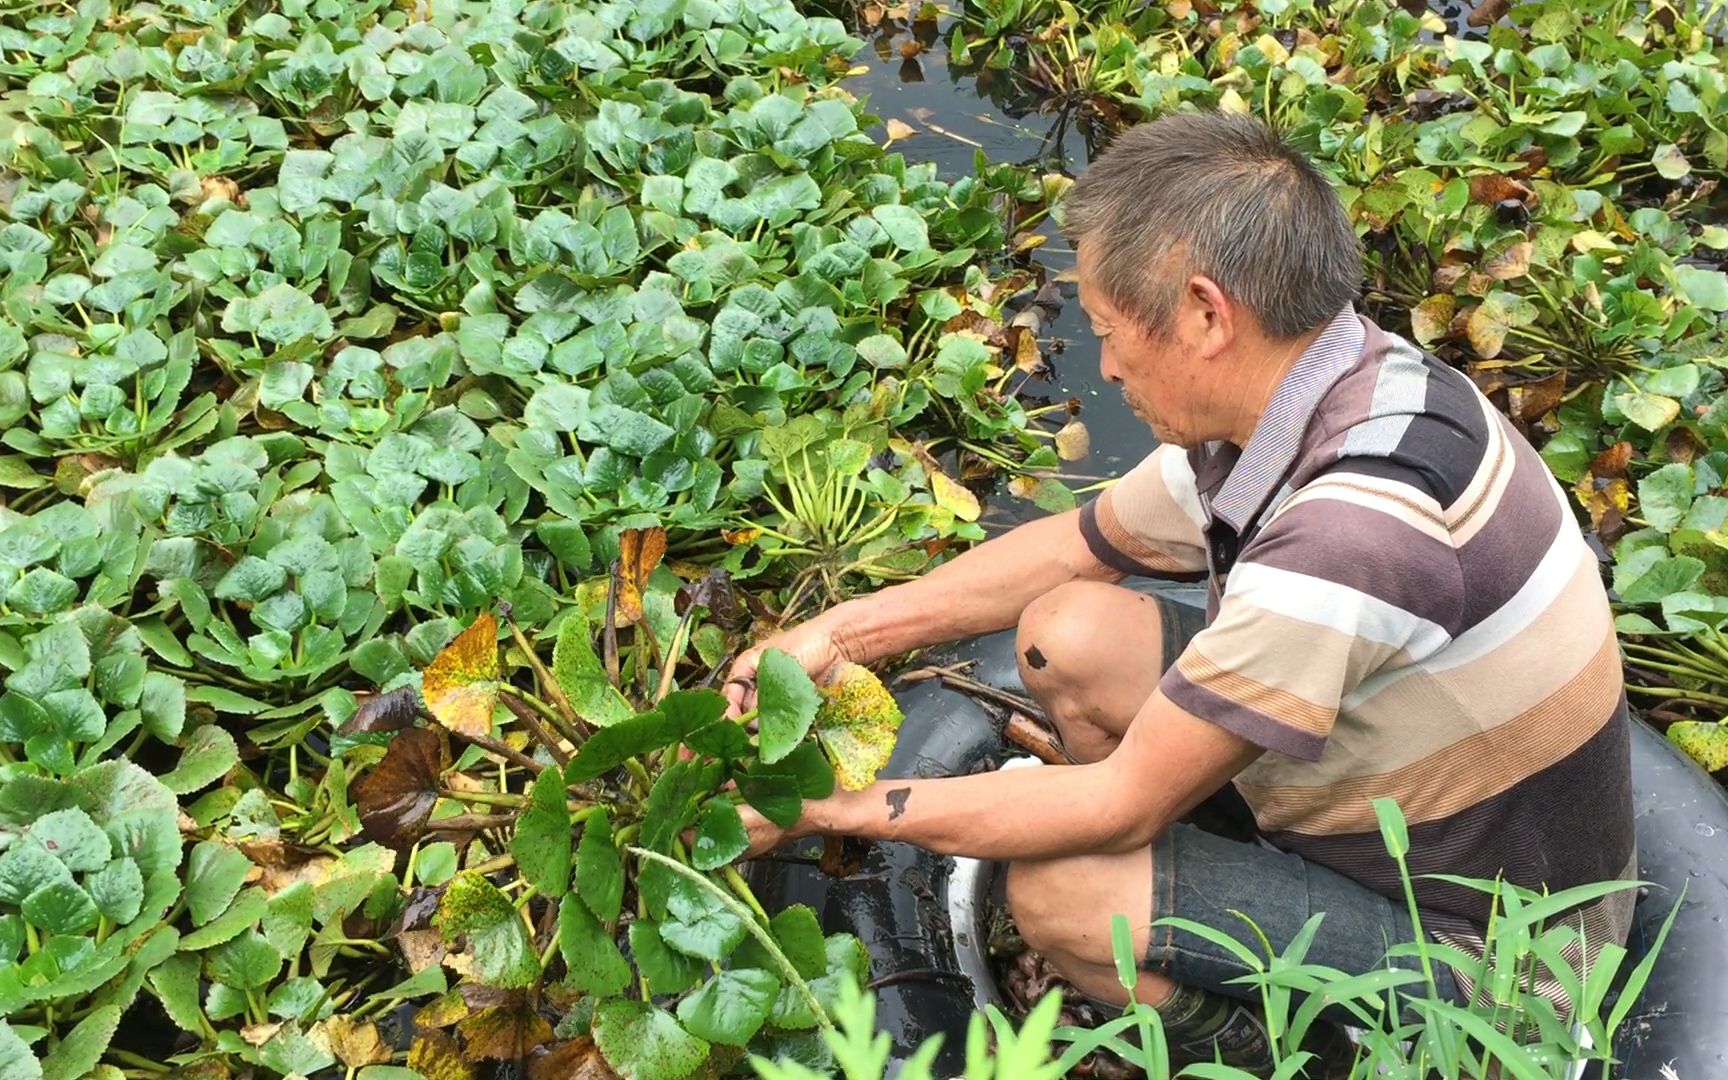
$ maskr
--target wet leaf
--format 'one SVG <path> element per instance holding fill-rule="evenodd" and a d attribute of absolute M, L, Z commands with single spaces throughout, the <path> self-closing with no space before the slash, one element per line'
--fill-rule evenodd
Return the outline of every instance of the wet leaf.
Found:
<path fill-rule="evenodd" d="M 821 700 L 809 676 L 796 659 L 778 649 L 770 648 L 762 654 L 757 675 L 757 693 L 759 744 L 762 761 L 772 764 L 789 755 L 808 732 Z"/>
<path fill-rule="evenodd" d="M 917 133 L 916 129 L 903 121 L 896 118 L 887 119 L 884 125 L 888 137 L 883 144 L 884 150 L 895 142 L 904 139 L 909 138 Z"/>
<path fill-rule="evenodd" d="M 747 1044 L 765 1022 L 780 988 L 779 980 L 766 970 L 744 968 L 716 973 L 693 994 L 679 1002 L 678 1018 L 692 1035 L 712 1043 L 742 1046 Z"/>
<path fill-rule="evenodd" d="M 677 995 L 695 984 L 702 970 L 700 961 L 670 948 L 662 938 L 658 924 L 650 919 L 636 919 L 630 923 L 629 932 L 630 953 L 641 973 L 647 979 L 652 993 Z"/>
<path fill-rule="evenodd" d="M 837 780 L 845 790 L 860 790 L 870 785 L 890 758 L 904 717 L 895 699 L 874 673 L 859 665 L 847 663 L 840 668 L 836 679 L 821 691 L 823 700 L 815 718 L 815 726 L 822 745 L 834 767 Z"/>
<path fill-rule="evenodd" d="M 775 914 L 770 921 L 770 931 L 776 943 L 799 974 L 806 979 L 814 979 L 824 974 L 827 969 L 825 938 L 814 910 L 807 905 L 794 904 Z M 774 962 L 757 942 L 752 938 L 742 943 L 732 956 L 734 968 L 755 967 L 773 971 Z"/>
<path fill-rule="evenodd" d="M 659 927 L 661 938 L 670 946 L 687 955 L 717 963 L 722 962 L 744 938 L 746 930 L 741 920 L 715 894 L 680 877 L 672 885 L 668 901 L 668 918 Z"/>
<path fill-rule="evenodd" d="M 966 487 L 939 471 L 932 471 L 929 476 L 932 495 L 937 505 L 951 512 L 962 521 L 976 521 L 982 509 L 976 496 Z"/>
<path fill-rule="evenodd" d="M 745 852 L 749 844 L 748 836 L 736 808 L 729 800 L 723 797 L 710 800 L 704 807 L 697 820 L 695 837 L 691 852 L 692 864 L 699 870 L 714 870 L 729 864 Z"/>
<path fill-rule="evenodd" d="M 594 1038 L 607 1060 L 624 1080 L 685 1080 L 708 1058 L 710 1047 L 708 1043 L 688 1033 L 670 1013 L 641 1001 L 615 1000 L 601 1003 L 595 1011 Z"/>
<path fill-rule="evenodd" d="M 484 612 L 439 653 L 423 672 L 422 691 L 427 706 L 439 723 L 463 734 L 488 735 L 492 728 L 491 718 L 498 694 L 499 667 L 496 620 L 490 612 Z"/>
<path fill-rule="evenodd" d="M 510 848 L 524 877 L 544 895 L 554 898 L 562 896 L 569 886 L 571 874 L 571 824 L 566 802 L 564 778 L 557 769 L 547 769 L 536 780 L 531 790 L 531 801 L 519 815 Z"/>
<path fill-rule="evenodd" d="M 472 1058 L 506 1061 L 515 1061 L 526 1057 L 530 1051 L 552 1040 L 553 1032 L 550 1023 L 535 1011 L 524 995 L 509 1003 L 484 1009 L 460 1021 L 456 1028 L 464 1041 L 467 1054 Z"/>
<path fill-rule="evenodd" d="M 42 1080 L 42 1065 L 22 1038 L 18 1036 L 5 1020 L 0 1020 L 0 1075 L 14 1077 L 18 1080 Z"/>
<path fill-rule="evenodd" d="M 482 876 L 465 871 L 452 880 L 441 901 L 434 922 L 443 933 L 447 943 L 453 944 L 458 935 L 466 935 L 477 974 L 487 984 L 502 988 L 526 987 L 533 984 L 539 973 L 539 961 L 521 917 L 506 896 Z"/>
<path fill-rule="evenodd" d="M 438 799 L 439 779 L 443 769 L 443 737 L 436 731 L 426 728 L 405 728 L 395 736 L 382 759 L 351 787 L 363 831 L 367 838 L 405 851 L 420 837 Z"/>
<path fill-rule="evenodd" d="M 239 762 L 239 752 L 233 736 L 221 727 L 211 724 L 201 726 L 192 732 L 184 745 L 180 760 L 174 769 L 161 777 L 164 786 L 178 794 L 186 794 L 200 790 L 224 776 Z"/>
<path fill-rule="evenodd" d="M 96 1009 L 77 1024 L 41 1062 L 41 1080 L 79 1080 L 94 1068 L 112 1041 L 119 1024 L 122 1010 L 118 1006 L 108 1005 Z"/>

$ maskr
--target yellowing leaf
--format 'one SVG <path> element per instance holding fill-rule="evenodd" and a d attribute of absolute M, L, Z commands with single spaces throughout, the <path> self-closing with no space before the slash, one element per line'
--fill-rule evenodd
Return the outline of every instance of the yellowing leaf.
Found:
<path fill-rule="evenodd" d="M 1717 722 L 1677 721 L 1669 726 L 1666 733 L 1669 740 L 1706 769 L 1715 772 L 1728 768 L 1728 728 Z"/>
<path fill-rule="evenodd" d="M 1070 421 L 1055 434 L 1054 441 L 1058 455 L 1062 460 L 1072 462 L 1084 459 L 1090 452 L 1090 439 L 1088 430 L 1082 421 L 1075 419 Z"/>
<path fill-rule="evenodd" d="M 467 734 L 485 735 L 491 731 L 491 716 L 498 697 L 499 667 L 496 620 L 490 612 L 483 612 L 474 622 L 439 653 L 423 672 L 422 693 L 428 708 L 439 723 L 452 730 Z"/>
<path fill-rule="evenodd" d="M 889 761 L 904 716 L 892 695 L 870 669 L 848 662 L 839 667 L 836 681 L 821 689 L 822 700 L 814 722 L 819 741 L 833 766 L 837 782 L 846 790 L 861 790 L 874 781 L 877 774 Z"/>
<path fill-rule="evenodd" d="M 885 149 L 897 141 L 911 137 L 917 133 L 916 129 L 905 122 L 896 118 L 889 118 L 884 125 L 889 137 L 883 145 Z"/>
<path fill-rule="evenodd" d="M 642 594 L 653 571 L 660 563 L 666 553 L 667 539 L 665 529 L 656 526 L 648 529 L 625 529 L 619 537 L 620 553 L 618 563 L 619 582 L 616 623 L 619 628 L 633 625 L 643 619 Z"/>
<path fill-rule="evenodd" d="M 937 505 L 951 512 L 964 521 L 975 521 L 981 513 L 981 506 L 976 496 L 967 488 L 941 472 L 932 470 L 929 475 L 931 491 Z"/>
<path fill-rule="evenodd" d="M 368 1022 L 358 1022 L 346 1016 L 334 1015 L 322 1022 L 332 1050 L 346 1067 L 357 1068 L 371 1064 L 389 1063 L 393 1055 L 393 1048 L 384 1042 L 375 1024 Z"/>
<path fill-rule="evenodd" d="M 1534 246 L 1526 240 L 1512 245 L 1501 253 L 1488 260 L 1482 267 L 1485 274 L 1495 280 L 1508 280 L 1524 276 L 1528 271 Z"/>
<path fill-rule="evenodd" d="M 1456 309 L 1456 300 L 1453 295 L 1445 293 L 1427 297 L 1411 310 L 1412 331 L 1417 343 L 1426 346 L 1445 336 Z"/>
<path fill-rule="evenodd" d="M 1593 251 L 1618 251 L 1617 246 L 1611 238 L 1596 230 L 1583 230 L 1570 237 L 1570 244 L 1577 252 L 1586 253 Z"/>
<path fill-rule="evenodd" d="M 1218 107 L 1221 112 L 1243 115 L 1248 115 L 1251 111 L 1249 105 L 1234 88 L 1225 88 L 1218 101 Z"/>

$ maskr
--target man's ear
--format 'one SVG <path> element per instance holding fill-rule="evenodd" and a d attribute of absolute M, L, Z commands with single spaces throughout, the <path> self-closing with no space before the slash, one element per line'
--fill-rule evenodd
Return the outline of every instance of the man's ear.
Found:
<path fill-rule="evenodd" d="M 1236 306 L 1212 278 L 1196 273 L 1190 277 L 1183 295 L 1182 315 L 1189 338 L 1189 348 L 1198 356 L 1209 359 L 1224 352 L 1235 336 L 1238 316 Z"/>

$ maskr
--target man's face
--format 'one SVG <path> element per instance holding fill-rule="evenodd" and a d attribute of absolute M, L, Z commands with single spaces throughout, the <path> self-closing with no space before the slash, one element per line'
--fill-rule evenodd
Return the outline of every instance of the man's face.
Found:
<path fill-rule="evenodd" d="M 1182 346 L 1179 316 L 1175 326 L 1150 331 L 1115 308 L 1094 278 L 1090 245 L 1083 242 L 1078 251 L 1079 300 L 1101 342 L 1100 372 L 1105 379 L 1121 388 L 1126 405 L 1153 430 L 1160 442 L 1189 446 L 1201 441 L 1194 429 L 1194 411 L 1203 407 L 1204 396 L 1200 391 L 1204 367 L 1196 363 L 1193 350 Z"/>

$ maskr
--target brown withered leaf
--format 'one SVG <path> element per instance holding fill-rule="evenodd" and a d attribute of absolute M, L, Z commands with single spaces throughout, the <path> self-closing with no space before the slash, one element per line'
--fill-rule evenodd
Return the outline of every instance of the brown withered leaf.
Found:
<path fill-rule="evenodd" d="M 674 609 L 682 617 L 693 605 L 707 609 L 709 618 L 720 626 L 730 629 L 741 629 L 748 621 L 748 616 L 741 603 L 729 573 L 723 569 L 715 568 L 701 579 L 680 587 L 674 597 Z"/>
<path fill-rule="evenodd" d="M 883 145 L 885 149 L 897 141 L 909 138 L 917 134 L 917 130 L 902 120 L 895 118 L 889 118 L 884 124 L 888 137 Z"/>
<path fill-rule="evenodd" d="M 1525 163 L 1516 175 L 1525 179 L 1529 178 L 1547 166 L 1548 156 L 1546 150 L 1539 145 L 1533 145 L 1513 155 Z"/>
<path fill-rule="evenodd" d="M 491 716 L 498 697 L 499 665 L 496 618 L 488 611 L 482 613 L 438 654 L 422 673 L 422 693 L 427 706 L 439 723 L 455 731 L 473 735 L 488 735 L 491 730 Z"/>
<path fill-rule="evenodd" d="M 411 685 L 404 685 L 386 693 L 365 695 L 356 711 L 341 726 L 342 733 L 393 731 L 411 726 L 421 711 L 419 692 Z"/>
<path fill-rule="evenodd" d="M 862 868 L 863 860 L 870 847 L 869 841 L 853 837 L 825 836 L 823 851 L 819 861 L 819 870 L 830 878 L 844 878 L 856 873 Z"/>
<path fill-rule="evenodd" d="M 438 781 L 443 768 L 443 737 L 430 728 L 407 728 L 393 739 L 384 756 L 351 790 L 359 811 L 363 833 L 369 839 L 399 850 L 408 850 L 421 835 L 438 799 Z"/>
<path fill-rule="evenodd" d="M 247 1025 L 241 1029 L 240 1033 L 242 1040 L 255 1047 L 260 1047 L 274 1038 L 285 1024 L 281 1021 Z"/>
<path fill-rule="evenodd" d="M 1090 434 L 1084 422 L 1078 419 L 1072 419 L 1055 433 L 1054 440 L 1055 448 L 1061 460 L 1072 462 L 1084 459 L 1090 453 Z"/>
<path fill-rule="evenodd" d="M 1675 426 L 1669 430 L 1665 440 L 1667 455 L 1670 460 L 1685 464 L 1689 464 L 1698 456 L 1709 448 L 1692 429 L 1682 426 Z"/>
<path fill-rule="evenodd" d="M 1491 26 L 1505 16 L 1510 9 L 1512 0 L 1483 0 L 1467 17 L 1467 24 L 1472 27 L 1482 27 Z"/>
<path fill-rule="evenodd" d="M 440 930 L 429 929 L 406 930 L 396 935 L 394 939 L 410 972 L 416 974 L 427 968 L 441 963 L 448 953 Z"/>
<path fill-rule="evenodd" d="M 432 1030 L 417 1034 L 408 1049 L 406 1067 L 417 1071 L 427 1080 L 473 1080 L 473 1069 L 454 1037 L 442 1031 Z"/>
<path fill-rule="evenodd" d="M 1562 369 L 1544 378 L 1513 387 L 1509 390 L 1509 405 L 1515 418 L 1526 424 L 1535 422 L 1561 403 L 1565 396 L 1567 377 Z"/>
<path fill-rule="evenodd" d="M 620 554 L 617 562 L 618 590 L 616 625 L 621 628 L 633 625 L 643 619 L 642 594 L 653 571 L 660 563 L 666 553 L 667 535 L 663 528 L 657 526 L 646 529 L 626 529 L 619 536 Z"/>
<path fill-rule="evenodd" d="M 354 1069 L 367 1065 L 388 1063 L 393 1055 L 393 1048 L 386 1043 L 375 1024 L 338 1014 L 327 1018 L 323 1023 L 332 1051 L 345 1066 Z"/>
<path fill-rule="evenodd" d="M 1012 344 L 1010 352 L 1016 368 L 1030 375 L 1039 375 L 1048 373 L 1049 369 L 1039 349 L 1035 333 L 1031 328 L 1016 326 L 1007 330 L 1007 335 Z"/>
<path fill-rule="evenodd" d="M 1625 477 L 1633 454 L 1633 447 L 1630 442 L 1622 440 L 1598 453 L 1590 463 L 1588 472 L 1598 477 Z"/>
<path fill-rule="evenodd" d="M 525 995 L 518 995 L 517 1001 L 480 1010 L 457 1024 L 457 1030 L 464 1040 L 468 1055 L 472 1058 L 512 1061 L 520 1060 L 535 1048 L 549 1042 L 553 1037 L 552 1026 L 528 1003 Z"/>
<path fill-rule="evenodd" d="M 558 1042 L 531 1057 L 527 1064 L 527 1080 L 618 1080 L 618 1076 L 605 1060 L 591 1037 L 583 1036 L 578 1038 Z"/>
<path fill-rule="evenodd" d="M 974 310 L 966 309 L 944 322 L 942 329 L 944 333 L 971 332 L 980 337 L 986 344 L 999 348 L 1007 348 L 1008 341 L 1002 324 Z"/>
<path fill-rule="evenodd" d="M 1512 245 L 1499 254 L 1487 260 L 1482 267 L 1483 273 L 1497 281 L 1509 280 L 1524 276 L 1528 272 L 1533 251 L 1533 244 L 1528 241 L 1522 241 Z"/>
<path fill-rule="evenodd" d="M 1471 201 L 1491 206 L 1506 200 L 1513 200 L 1527 204 L 1534 200 L 1533 188 L 1521 181 L 1506 175 L 1491 173 L 1470 177 L 1469 188 Z"/>

